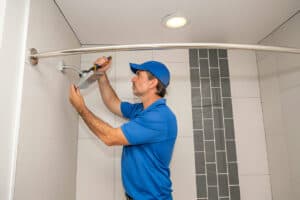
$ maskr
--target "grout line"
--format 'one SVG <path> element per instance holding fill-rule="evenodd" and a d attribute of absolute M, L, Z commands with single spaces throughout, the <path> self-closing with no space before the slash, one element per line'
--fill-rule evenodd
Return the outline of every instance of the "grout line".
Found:
<path fill-rule="evenodd" d="M 213 93 L 212 88 L 211 71 L 210 58 L 209 49 L 208 51 L 208 61 L 209 71 L 208 69 L 209 75 L 209 83 L 211 95 L 212 112 L 213 124 L 213 132 L 212 132 L 214 140 L 214 147 L 215 153 L 214 151 L 215 157 L 215 172 L 217 184 L 216 190 L 217 188 L 217 193 L 218 199 L 220 195 L 219 192 L 219 180 L 217 166 L 217 157 L 215 137 L 215 125 L 214 114 L 214 110 L 215 106 L 213 104 Z M 218 54 L 218 50 L 217 49 L 217 54 Z M 219 67 L 219 62 L 218 65 Z M 218 55 L 217 56 L 218 59 Z"/>
<path fill-rule="evenodd" d="M 208 199 L 208 178 L 207 174 L 206 159 L 206 153 L 204 152 L 204 163 L 206 182 L 206 196 Z M 198 76 L 199 75 L 200 91 L 200 95 L 202 98 L 202 87 L 201 87 L 202 85 L 200 77 L 201 77 L 200 63 L 199 56 L 199 49 L 197 49 L 197 61 L 199 65 L 199 72 Z M 201 121 L 202 125 L 202 129 L 203 129 L 202 133 L 203 139 L 204 150 L 205 152 L 205 145 L 206 147 L 204 140 L 205 136 L 204 129 L 204 122 L 203 109 L 201 113 L 202 119 Z M 201 97 L 201 101 L 200 104 L 202 108 L 203 106 L 203 104 L 202 99 Z"/>
<path fill-rule="evenodd" d="M 57 7 L 59 11 L 65 20 L 71 30 L 78 41 L 81 47 L 83 45 L 80 40 L 78 36 L 68 20 L 64 14 L 62 10 L 56 1 L 57 0 L 53 0 L 53 1 Z"/>

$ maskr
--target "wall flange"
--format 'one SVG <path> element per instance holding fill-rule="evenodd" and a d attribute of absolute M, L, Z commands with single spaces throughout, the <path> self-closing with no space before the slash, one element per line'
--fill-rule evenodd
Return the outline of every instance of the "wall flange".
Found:
<path fill-rule="evenodd" d="M 39 58 L 38 57 L 32 56 L 30 56 L 38 53 L 38 51 L 34 48 L 30 48 L 29 51 L 30 57 L 29 55 L 29 60 L 30 64 L 34 66 L 38 64 Z"/>

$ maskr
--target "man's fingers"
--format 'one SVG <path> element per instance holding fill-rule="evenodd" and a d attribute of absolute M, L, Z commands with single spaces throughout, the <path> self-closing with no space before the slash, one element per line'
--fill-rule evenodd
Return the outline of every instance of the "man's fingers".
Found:
<path fill-rule="evenodd" d="M 80 95 L 81 97 L 80 90 L 80 89 L 76 87 L 75 86 L 77 95 Z"/>
<path fill-rule="evenodd" d="M 104 56 L 99 58 L 93 63 L 95 64 L 102 65 L 100 66 L 105 66 L 110 63 L 112 59 L 111 59 L 110 55 L 109 57 L 106 57 Z"/>

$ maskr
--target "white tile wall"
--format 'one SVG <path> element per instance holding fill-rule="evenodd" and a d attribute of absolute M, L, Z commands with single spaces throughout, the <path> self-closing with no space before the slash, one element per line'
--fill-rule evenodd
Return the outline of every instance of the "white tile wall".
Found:
<path fill-rule="evenodd" d="M 232 84 L 231 86 L 232 98 L 239 97 L 245 98 L 250 97 L 258 97 L 260 96 L 259 91 L 259 85 L 257 73 L 256 60 L 255 52 L 253 51 L 245 51 L 241 50 L 237 51 L 233 51 L 229 50 L 228 53 L 228 61 L 230 73 L 230 80 Z"/>
<path fill-rule="evenodd" d="M 271 189 L 270 185 L 269 176 L 267 175 L 255 175 L 249 176 L 245 175 L 244 177 L 243 175 L 239 177 L 241 198 L 243 200 L 272 200 Z M 287 198 L 282 198 L 285 199 L 289 199 Z"/>
<path fill-rule="evenodd" d="M 182 137 L 177 139 L 175 147 L 171 164 L 171 176 L 173 183 L 173 194 L 174 200 L 190 199 L 188 200 L 196 199 L 196 188 L 195 186 L 196 182 L 195 173 L 194 148 L 193 137 Z"/>
<path fill-rule="evenodd" d="M 38 65 L 34 67 L 25 63 L 22 93 L 22 100 L 18 146 L 18 153 L 15 182 L 14 195 L 14 200 L 29 200 L 34 199 L 55 200 L 75 199 L 76 187 L 77 138 L 78 126 L 78 117 L 68 100 L 70 82 L 77 80 L 77 75 L 71 72 L 61 73 L 56 68 L 57 63 L 63 59 L 65 63 L 80 66 L 80 56 L 71 56 L 64 58 L 58 57 L 46 59 L 41 59 Z M 79 43 L 53 1 L 43 0 L 32 0 L 30 3 L 30 14 L 26 48 L 36 47 L 39 51 L 60 49 L 80 47 Z"/>
<path fill-rule="evenodd" d="M 233 97 L 233 109 L 235 133 L 238 160 L 239 164 L 238 167 L 240 175 L 259 174 L 269 174 L 266 151 L 266 144 L 262 113 L 260 100 L 256 98 L 234 99 Z"/>
<path fill-rule="evenodd" d="M 273 195 L 273 199 L 300 199 L 300 194 L 299 190 L 300 182 L 300 175 L 299 171 L 300 165 L 300 160 L 297 154 L 300 150 L 298 145 L 299 137 L 299 117 L 298 117 L 300 109 L 299 105 L 300 95 L 300 89 L 299 85 L 300 75 L 300 56 L 293 54 L 265 53 L 262 57 L 260 52 L 258 53 L 258 63 L 260 75 L 260 82 L 262 94 L 264 115 L 268 142 L 268 149 L 271 177 L 271 182 Z M 300 14 L 298 13 L 273 33 L 269 37 L 262 41 L 263 45 L 280 46 L 300 47 L 300 38 L 299 40 L 300 29 L 299 25 L 300 19 Z"/>
<path fill-rule="evenodd" d="M 109 148 L 104 144 L 98 140 L 94 139 L 79 139 L 78 144 L 78 149 L 77 172 L 77 176 L 76 199 L 87 199 L 91 200 L 106 199 L 114 199 L 114 153 L 113 148 Z"/>
<path fill-rule="evenodd" d="M 230 77 L 232 97 L 234 126 L 235 132 L 237 156 L 239 175 L 241 199 L 271 199 L 271 188 L 269 182 L 269 170 L 267 161 L 265 133 L 262 114 L 262 109 L 260 97 L 256 59 L 254 52 L 237 50 L 228 50 L 228 56 Z"/>
<path fill-rule="evenodd" d="M 153 59 L 160 61 L 164 63 L 170 63 L 168 62 L 177 63 L 188 63 L 189 61 L 188 49 L 171 49 L 169 50 L 153 50 Z"/>

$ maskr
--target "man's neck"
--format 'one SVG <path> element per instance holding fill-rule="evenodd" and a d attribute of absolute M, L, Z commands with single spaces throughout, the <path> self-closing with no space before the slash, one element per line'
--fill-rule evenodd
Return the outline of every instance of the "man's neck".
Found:
<path fill-rule="evenodd" d="M 156 95 L 152 95 L 150 96 L 145 96 L 141 98 L 143 105 L 144 109 L 145 109 L 155 102 L 156 101 L 161 98 L 160 96 Z"/>

